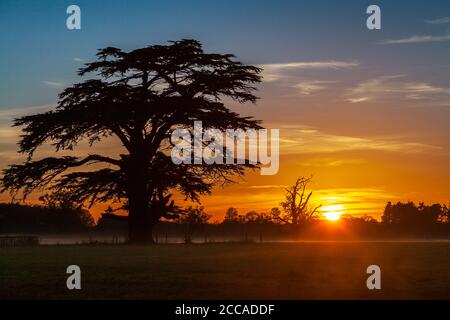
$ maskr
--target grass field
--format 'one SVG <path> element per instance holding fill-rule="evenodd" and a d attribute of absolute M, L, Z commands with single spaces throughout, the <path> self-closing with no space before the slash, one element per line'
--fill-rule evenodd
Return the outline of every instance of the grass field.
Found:
<path fill-rule="evenodd" d="M 89 245 L 45 246 L 25 248 L 0 248 L 0 299 L 28 298 L 79 299 L 304 299 L 383 299 L 450 298 L 450 243 L 416 242 L 391 243 L 375 242 L 370 243 L 318 242 L 311 243 L 219 244 L 136 246 Z M 80 265 L 82 272 L 82 290 L 66 290 L 66 267 L 72 264 Z M 380 265 L 382 289 L 369 291 L 366 287 L 366 267 L 372 264 Z"/>

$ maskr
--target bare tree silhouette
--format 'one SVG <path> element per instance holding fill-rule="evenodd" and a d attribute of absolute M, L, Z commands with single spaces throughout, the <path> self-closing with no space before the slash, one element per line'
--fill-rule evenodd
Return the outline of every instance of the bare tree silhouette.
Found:
<path fill-rule="evenodd" d="M 321 205 L 314 207 L 310 207 L 309 202 L 313 193 L 311 190 L 309 193 L 305 190 L 312 179 L 312 176 L 308 177 L 298 177 L 294 185 L 287 189 L 286 190 L 286 197 L 285 201 L 280 203 L 285 213 L 282 217 L 279 213 L 279 211 L 275 211 L 274 218 L 290 224 L 296 225 L 301 223 L 315 218 Z"/>
<path fill-rule="evenodd" d="M 246 167 L 257 167 L 249 164 L 237 165 L 174 165 L 169 155 L 170 131 L 176 128 L 191 128 L 194 120 L 201 120 L 204 128 L 260 129 L 259 122 L 251 117 L 243 117 L 227 108 L 223 102 L 223 98 L 230 98 L 241 103 L 257 101 L 254 84 L 260 82 L 261 69 L 235 61 L 232 54 L 209 54 L 204 52 L 200 42 L 185 39 L 164 45 L 154 45 L 127 52 L 117 48 L 109 47 L 99 50 L 96 61 L 87 64 L 78 71 L 81 76 L 95 71 L 98 77 L 74 85 L 62 91 L 56 110 L 15 119 L 14 126 L 23 126 L 23 134 L 19 143 L 19 151 L 28 155 L 27 161 L 20 165 L 12 165 L 3 171 L 2 190 L 11 192 L 14 197 L 20 193 L 25 197 L 32 191 L 46 188 L 55 193 L 63 192 L 73 200 L 91 206 L 95 203 L 115 200 L 124 203 L 129 217 L 106 213 L 109 218 L 127 219 L 129 227 L 129 238 L 132 243 L 153 242 L 151 230 L 161 218 L 174 219 L 178 217 L 179 210 L 170 196 L 177 190 L 196 202 L 201 194 L 208 194 L 215 184 L 231 182 L 233 175 L 243 175 Z M 99 154 L 90 154 L 81 158 L 69 156 L 44 158 L 32 161 L 34 150 L 46 143 L 52 143 L 56 151 L 75 148 L 79 141 L 88 140 L 90 145 L 114 135 L 120 140 L 126 151 L 115 158 Z M 93 163 L 105 164 L 101 169 L 88 171 L 75 169 Z"/>

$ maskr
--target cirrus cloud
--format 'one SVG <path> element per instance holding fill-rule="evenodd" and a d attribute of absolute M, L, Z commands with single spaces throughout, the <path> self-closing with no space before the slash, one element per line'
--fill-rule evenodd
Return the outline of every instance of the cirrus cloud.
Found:
<path fill-rule="evenodd" d="M 295 84 L 293 87 L 298 90 L 301 94 L 306 95 L 308 95 L 327 89 L 329 83 L 330 84 L 336 83 L 336 81 L 311 80 L 306 80 Z"/>
<path fill-rule="evenodd" d="M 65 86 L 65 83 L 61 82 L 49 81 L 43 81 L 44 84 L 49 87 L 54 88 L 61 88 Z"/>
<path fill-rule="evenodd" d="M 430 20 L 425 21 L 430 24 L 450 24 L 450 17 L 443 17 L 445 18 L 441 18 Z"/>
<path fill-rule="evenodd" d="M 435 97 L 439 97 L 447 99 L 450 94 L 450 87 L 434 85 L 426 82 L 416 82 L 404 80 L 407 75 L 393 75 L 377 77 L 375 78 L 366 80 L 359 83 L 348 91 L 346 100 L 351 103 L 358 103 L 395 96 L 404 99 L 415 100 Z"/>
<path fill-rule="evenodd" d="M 416 35 L 409 37 L 405 38 L 382 41 L 380 44 L 402 44 L 415 43 L 436 42 L 441 42 L 450 41 L 450 35 L 437 36 L 425 35 Z"/>
<path fill-rule="evenodd" d="M 374 151 L 397 152 L 412 154 L 424 152 L 432 150 L 442 150 L 441 146 L 432 145 L 416 141 L 407 141 L 404 137 L 390 136 L 377 136 L 367 137 L 343 135 L 325 132 L 318 129 L 299 125 L 296 128 L 292 126 L 285 127 L 279 126 L 283 133 L 280 139 L 280 148 L 284 153 L 291 154 L 334 153 L 332 152 L 355 151 Z"/>
<path fill-rule="evenodd" d="M 268 82 L 275 81 L 286 78 L 289 72 L 308 69 L 320 70 L 333 69 L 335 70 L 353 68 L 357 67 L 360 65 L 358 61 L 342 61 L 331 60 L 327 61 L 323 61 L 301 62 L 279 63 L 265 64 L 259 66 L 263 69 L 263 75 L 264 81 Z"/>

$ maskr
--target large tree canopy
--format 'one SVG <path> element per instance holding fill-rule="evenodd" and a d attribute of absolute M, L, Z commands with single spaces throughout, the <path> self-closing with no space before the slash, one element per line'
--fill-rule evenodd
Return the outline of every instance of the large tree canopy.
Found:
<path fill-rule="evenodd" d="M 178 208 L 170 198 L 175 189 L 192 200 L 198 200 L 199 195 L 209 193 L 215 184 L 230 181 L 233 175 L 243 175 L 246 167 L 255 167 L 249 164 L 174 165 L 167 151 L 170 146 L 170 134 L 174 128 L 191 129 L 195 120 L 202 121 L 203 128 L 234 129 L 260 129 L 259 121 L 249 117 L 243 117 L 227 108 L 224 103 L 224 98 L 230 98 L 241 103 L 256 101 L 254 85 L 259 82 L 261 69 L 240 63 L 230 54 L 210 54 L 204 52 L 200 43 L 194 40 L 182 40 L 163 45 L 154 45 L 128 52 L 111 46 L 98 51 L 97 61 L 87 64 L 79 70 L 80 77 L 95 72 L 96 77 L 74 85 L 62 91 L 56 110 L 15 119 L 14 126 L 22 126 L 23 134 L 19 142 L 19 151 L 28 155 L 26 163 L 11 166 L 3 171 L 2 184 L 3 191 L 9 190 L 13 195 L 21 194 L 25 196 L 34 190 L 49 189 L 56 193 L 61 192 L 75 200 L 90 205 L 95 203 L 116 200 L 124 203 L 128 211 L 129 237 L 132 242 L 152 242 L 151 227 L 162 218 L 176 218 Z M 112 136 L 118 137 L 126 152 L 115 157 L 98 154 L 89 154 L 84 157 L 49 157 L 33 161 L 33 154 L 40 145 L 51 143 L 57 151 L 75 148 L 80 141 L 89 141 L 90 145 Z M 75 170 L 91 163 L 101 163 L 106 165 L 97 170 Z"/>

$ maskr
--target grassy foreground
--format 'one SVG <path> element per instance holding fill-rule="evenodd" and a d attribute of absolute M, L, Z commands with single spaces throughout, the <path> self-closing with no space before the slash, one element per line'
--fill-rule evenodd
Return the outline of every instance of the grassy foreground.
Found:
<path fill-rule="evenodd" d="M 44 246 L 29 248 L 0 248 L 0 298 L 7 299 L 25 298 L 30 299 L 42 298 L 63 299 L 71 298 L 92 299 L 296 299 L 379 299 L 450 298 L 450 243 L 416 243 L 412 242 L 394 243 L 355 243 L 335 242 L 317 243 L 218 244 L 137 246 L 113 245 Z M 66 290 L 66 267 L 72 264 L 80 265 L 82 272 L 82 290 Z M 381 267 L 382 290 L 369 291 L 366 287 L 366 267 L 374 263 Z"/>

